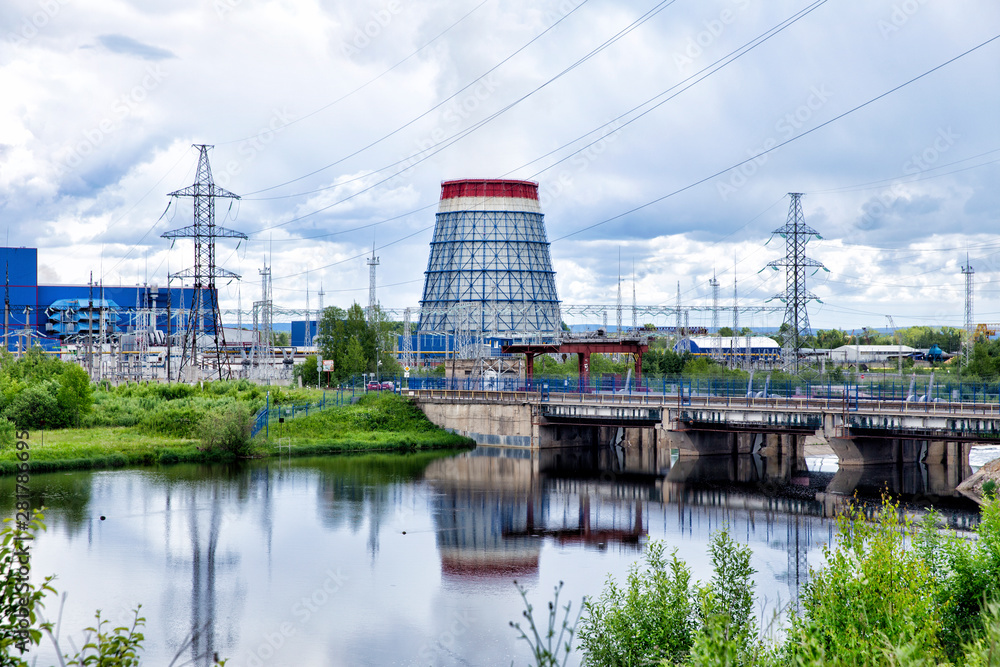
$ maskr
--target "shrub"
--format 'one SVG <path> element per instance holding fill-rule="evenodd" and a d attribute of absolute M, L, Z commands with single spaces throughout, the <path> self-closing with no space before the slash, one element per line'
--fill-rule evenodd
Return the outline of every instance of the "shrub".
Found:
<path fill-rule="evenodd" d="M 242 403 L 233 403 L 218 410 L 207 412 L 198 424 L 198 434 L 205 448 L 239 456 L 248 456 L 252 449 L 251 433 L 253 421 L 252 415 L 248 407 Z"/>
<path fill-rule="evenodd" d="M 924 657 L 935 660 L 941 656 L 938 634 L 941 624 L 941 614 L 934 595 L 937 584 L 927 562 L 917 549 L 908 548 L 908 535 L 913 532 L 911 522 L 900 518 L 897 504 L 883 497 L 883 504 L 874 521 L 868 522 L 857 508 L 850 508 L 839 517 L 835 545 L 824 547 L 826 566 L 821 570 L 812 572 L 802 597 L 802 615 L 794 618 L 785 646 L 789 663 L 815 664 L 818 659 L 832 665 L 884 665 L 893 664 L 886 652 L 887 647 L 910 646 Z"/>
<path fill-rule="evenodd" d="M 51 381 L 44 381 L 27 387 L 16 396 L 5 411 L 5 416 L 19 428 L 32 430 L 59 426 L 62 422 L 56 394 L 55 383 Z"/>
<path fill-rule="evenodd" d="M 628 575 L 625 587 L 621 589 L 610 577 L 599 599 L 586 601 L 579 637 L 585 656 L 584 665 L 629 665 L 652 664 L 660 660 L 680 661 L 685 658 L 692 644 L 695 627 L 694 600 L 690 569 L 674 552 L 666 559 L 663 542 L 651 541 L 644 554 L 645 566 L 633 565 Z"/>
<path fill-rule="evenodd" d="M 211 414 L 213 407 L 218 410 L 217 406 L 209 407 L 207 411 L 204 407 L 195 406 L 190 400 L 180 400 L 161 404 L 151 411 L 143 413 L 141 423 L 144 428 L 156 433 L 169 436 L 186 438 L 191 437 L 201 437 L 202 431 L 198 428 L 201 421 Z"/>
<path fill-rule="evenodd" d="M 41 582 L 21 579 L 7 574 L 15 571 L 19 565 L 18 552 L 22 550 L 24 541 L 33 538 L 45 529 L 44 516 L 40 511 L 35 511 L 30 521 L 18 525 L 11 519 L 4 519 L 3 526 L 0 530 L 0 570 L 6 574 L 0 581 L 0 657 L 4 665 L 28 666 L 28 662 L 14 657 L 13 652 L 16 646 L 22 650 L 39 644 L 44 629 L 51 625 L 42 622 L 40 611 L 44 605 L 43 600 L 47 593 L 55 591 L 51 586 L 52 576 L 44 578 Z"/>
<path fill-rule="evenodd" d="M 730 624 L 740 627 L 748 627 L 754 624 L 752 613 L 753 593 L 754 583 L 751 578 L 755 572 L 750 563 L 752 552 L 749 546 L 737 544 L 725 529 L 714 534 L 710 547 L 710 554 L 713 567 L 713 576 L 710 584 L 702 589 L 702 598 L 711 597 L 711 604 L 703 605 L 700 613 L 703 618 L 718 615 L 724 616 Z M 703 595 L 710 591 L 710 596 Z"/>
<path fill-rule="evenodd" d="M 16 439 L 16 428 L 13 422 L 12 422 L 5 417 L 0 417 L 0 451 L 11 448 L 14 446 Z"/>
<path fill-rule="evenodd" d="M 316 355 L 308 355 L 303 363 L 296 366 L 293 370 L 293 377 L 302 381 L 304 385 L 316 385 L 319 381 L 318 359 Z"/>
<path fill-rule="evenodd" d="M 571 653 L 573 638 L 580 619 L 579 611 L 576 620 L 570 625 L 572 602 L 560 608 L 558 601 L 563 582 L 559 582 L 555 589 L 553 602 L 548 603 L 549 616 L 547 629 L 540 628 L 534 618 L 532 605 L 528 602 L 526 589 L 515 580 L 514 582 L 524 602 L 525 610 L 521 615 L 527 620 L 529 635 L 519 622 L 511 622 L 510 626 L 520 633 L 520 638 L 529 644 L 536 667 L 564 667 Z M 554 633 L 560 610 L 565 613 L 558 636 Z"/>
<path fill-rule="evenodd" d="M 978 539 L 973 542 L 953 538 L 943 543 L 942 548 L 945 564 L 938 599 L 943 609 L 942 641 L 950 655 L 956 655 L 962 644 L 975 640 L 982 630 L 980 618 L 984 603 L 1000 600 L 1000 503 L 995 499 L 989 499 L 982 507 L 981 521 L 977 529 Z"/>
<path fill-rule="evenodd" d="M 74 364 L 68 364 L 59 379 L 59 387 L 56 394 L 62 425 L 79 424 L 80 417 L 90 411 L 93 403 L 93 396 L 89 377 L 82 367 Z"/>

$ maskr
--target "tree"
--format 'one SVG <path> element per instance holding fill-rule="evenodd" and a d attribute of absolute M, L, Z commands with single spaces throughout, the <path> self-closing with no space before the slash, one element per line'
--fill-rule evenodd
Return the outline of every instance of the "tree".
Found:
<path fill-rule="evenodd" d="M 337 373 L 338 377 L 348 378 L 355 375 L 365 372 L 367 365 L 364 352 L 360 342 L 357 338 L 351 338 L 348 342 L 340 361 L 336 366 L 339 370 Z"/>
<path fill-rule="evenodd" d="M 295 378 L 301 378 L 303 385 L 311 385 L 319 383 L 319 374 L 318 359 L 316 355 L 308 355 L 303 363 L 295 367 L 293 374 Z"/>
<path fill-rule="evenodd" d="M 368 326 L 363 309 L 356 302 L 346 311 L 337 307 L 325 308 L 321 319 L 318 343 L 324 359 L 334 360 L 334 377 L 339 381 L 343 381 L 355 374 L 366 372 L 375 354 L 374 336 Z M 357 348 L 349 350 L 352 340 Z"/>
<path fill-rule="evenodd" d="M 276 332 L 272 332 L 272 345 L 280 347 L 286 347 L 290 345 L 290 332 L 278 331 Z"/>
<path fill-rule="evenodd" d="M 336 360 L 338 342 L 340 337 L 342 322 L 346 316 L 346 311 L 333 305 L 324 309 L 321 316 L 317 338 L 317 343 L 324 359 Z"/>
<path fill-rule="evenodd" d="M 324 309 L 319 328 L 318 342 L 323 358 L 334 361 L 334 376 L 340 382 L 358 373 L 379 371 L 387 376 L 400 374 L 402 369 L 395 357 L 396 341 L 402 330 L 402 322 L 390 321 L 382 307 L 376 306 L 370 324 L 363 308 L 355 302 L 347 311 L 334 306 Z M 352 340 L 357 344 L 357 349 L 349 349 Z"/>
<path fill-rule="evenodd" d="M 726 326 L 722 326 L 718 331 L 719 336 L 724 337 L 733 337 L 733 328 Z"/>
<path fill-rule="evenodd" d="M 91 385 L 89 376 L 83 368 L 75 364 L 69 364 L 63 371 L 59 381 L 60 385 L 55 395 L 64 425 L 77 424 L 81 416 L 89 412 L 93 402 Z"/>

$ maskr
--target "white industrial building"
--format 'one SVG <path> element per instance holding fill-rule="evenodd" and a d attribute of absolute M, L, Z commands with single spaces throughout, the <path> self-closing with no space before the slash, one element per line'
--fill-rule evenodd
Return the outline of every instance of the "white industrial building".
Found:
<path fill-rule="evenodd" d="M 907 357 L 919 351 L 907 345 L 844 345 L 830 351 L 830 360 L 835 363 L 878 363 L 893 360 L 900 356 Z"/>
<path fill-rule="evenodd" d="M 750 336 L 748 345 L 748 337 L 744 336 L 729 337 L 709 336 L 692 336 L 677 343 L 674 347 L 675 353 L 688 352 L 696 356 L 706 356 L 727 361 L 750 358 L 752 362 L 769 363 L 774 363 L 780 360 L 781 352 L 781 347 L 776 341 L 768 337 L 760 336 Z"/>

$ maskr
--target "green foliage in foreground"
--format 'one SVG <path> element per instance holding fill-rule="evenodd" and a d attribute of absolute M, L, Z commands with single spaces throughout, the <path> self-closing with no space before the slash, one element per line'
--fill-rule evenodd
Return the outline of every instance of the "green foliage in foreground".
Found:
<path fill-rule="evenodd" d="M 714 572 L 709 584 L 692 583 L 689 567 L 674 554 L 665 557 L 662 542 L 650 542 L 641 565 L 634 565 L 622 587 L 610 578 L 599 598 L 586 601 L 578 637 L 584 665 L 680 665 L 769 667 L 870 666 L 903 667 L 1000 666 L 1000 502 L 990 498 L 984 507 L 976 541 L 942 531 L 933 513 L 919 527 L 902 517 L 897 505 L 884 498 L 882 507 L 870 519 L 854 507 L 839 516 L 835 543 L 824 548 L 825 566 L 812 571 L 796 612 L 789 611 L 788 628 L 780 642 L 764 638 L 751 612 L 753 586 L 749 547 L 735 543 L 725 530 L 713 535 L 710 550 Z M 577 631 L 564 620 L 564 629 Z"/>

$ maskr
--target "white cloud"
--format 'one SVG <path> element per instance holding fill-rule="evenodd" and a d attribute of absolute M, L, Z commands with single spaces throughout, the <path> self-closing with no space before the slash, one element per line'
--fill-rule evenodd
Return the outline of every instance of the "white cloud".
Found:
<path fill-rule="evenodd" d="M 272 251 L 276 298 L 287 307 L 304 307 L 306 267 L 310 268 L 310 293 L 322 281 L 333 304 L 367 299 L 368 272 L 364 260 L 376 228 L 383 304 L 398 307 L 417 305 L 431 232 L 399 240 L 433 224 L 433 208 L 406 215 L 437 200 L 442 179 L 506 175 L 541 182 L 550 239 L 558 239 L 675 191 L 676 196 L 553 244 L 558 288 L 564 302 L 604 302 L 616 298 L 618 247 L 629 279 L 635 257 L 639 302 L 672 304 L 678 279 L 686 300 L 708 302 L 713 268 L 730 300 L 734 257 L 743 298 L 759 303 L 781 289 L 781 277 L 765 279 L 756 272 L 781 253 L 780 243 L 763 244 L 785 220 L 787 201 L 772 205 L 787 191 L 803 191 L 807 221 L 827 238 L 809 248 L 832 272 L 809 280 L 826 304 L 811 306 L 814 326 L 881 325 L 886 312 L 900 320 L 936 317 L 953 324 L 962 319 L 960 263 L 968 250 L 982 286 L 976 312 L 995 313 L 996 245 L 989 234 L 998 216 L 997 165 L 1000 136 L 992 111 L 1000 100 L 995 80 L 996 43 L 745 167 L 683 190 L 775 141 L 798 135 L 990 38 L 1000 7 L 983 0 L 958 7 L 943 3 L 872 2 L 850 5 L 829 2 L 734 63 L 587 150 L 551 167 L 567 150 L 541 157 L 672 86 L 800 9 L 799 3 L 738 0 L 674 5 L 469 136 L 367 192 L 296 223 L 273 228 L 371 186 L 397 170 L 378 171 L 491 116 L 566 68 L 649 9 L 646 5 L 592 0 L 480 82 L 474 80 L 522 46 L 577 3 L 564 1 L 487 3 L 415 56 L 400 62 L 479 3 L 220 0 L 170 3 L 13 0 L 0 8 L 0 88 L 0 205 L 13 245 L 39 246 L 41 260 L 64 282 L 83 282 L 92 270 L 128 284 L 191 264 L 189 244 L 171 248 L 161 232 L 184 224 L 183 214 L 158 222 L 170 192 L 192 182 L 196 157 L 190 143 L 214 143 L 213 166 L 220 185 L 246 196 L 226 225 L 251 233 L 249 244 L 219 250 L 229 268 L 246 275 L 241 301 L 257 298 L 257 270 Z M 236 307 L 236 291 L 228 285 L 224 305 Z M 360 176 L 360 180 L 317 193 L 306 193 Z"/>

